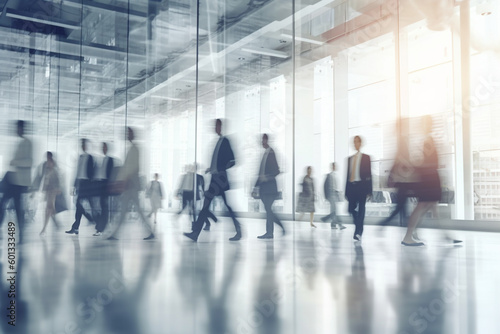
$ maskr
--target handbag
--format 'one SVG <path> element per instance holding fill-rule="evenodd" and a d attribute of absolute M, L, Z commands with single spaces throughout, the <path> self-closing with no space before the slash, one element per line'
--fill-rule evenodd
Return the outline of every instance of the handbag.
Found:
<path fill-rule="evenodd" d="M 251 194 L 252 198 L 256 199 L 260 199 L 260 188 L 259 186 L 255 186 L 253 189 Z"/>
<path fill-rule="evenodd" d="M 65 196 L 64 197 L 63 193 L 60 193 L 56 195 L 55 202 L 55 209 L 56 213 L 59 213 L 68 210 L 68 207 Z"/>

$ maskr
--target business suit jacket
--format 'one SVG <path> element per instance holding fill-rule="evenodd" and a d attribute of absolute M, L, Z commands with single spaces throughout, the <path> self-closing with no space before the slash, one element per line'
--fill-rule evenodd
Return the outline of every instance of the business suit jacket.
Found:
<path fill-rule="evenodd" d="M 259 187 L 259 192 L 261 195 L 266 194 L 272 194 L 274 195 L 278 193 L 277 185 L 276 181 L 276 177 L 280 172 L 276 157 L 274 150 L 270 148 L 265 164 L 264 169 L 264 175 L 259 175 L 255 185 L 257 187 Z M 266 180 L 262 182 L 261 177 L 265 176 Z M 260 168 L 258 173 L 261 173 Z M 266 158 L 264 155 L 262 159 Z M 262 160 L 261 163 L 262 166 Z"/>
<path fill-rule="evenodd" d="M 222 141 L 219 148 L 218 153 L 215 147 L 212 159 L 216 158 L 215 165 L 215 170 L 211 169 L 212 176 L 211 183 L 209 189 L 216 196 L 222 191 L 226 191 L 230 189 L 230 187 L 227 176 L 226 170 L 234 166 L 235 164 L 235 158 L 229 141 L 226 137 L 222 137 Z M 213 156 L 217 153 L 217 157 Z"/>
<path fill-rule="evenodd" d="M 372 186 L 371 163 L 370 155 L 362 154 L 359 170 L 360 177 L 361 181 L 360 180 L 361 185 L 360 185 L 359 189 L 362 195 L 372 195 Z M 345 196 L 348 198 L 353 194 L 352 191 L 353 191 L 352 184 L 350 181 L 352 160 L 353 156 L 348 158 L 347 179 L 345 192 Z"/>
<path fill-rule="evenodd" d="M 85 168 L 85 174 L 88 179 L 78 179 L 78 174 L 77 174 L 75 179 L 74 186 L 79 196 L 90 196 L 94 195 L 95 190 L 92 186 L 92 181 L 94 177 L 95 168 L 94 159 L 89 153 L 87 161 Z M 79 161 L 83 155 L 82 153 L 79 158 Z M 78 168 L 76 172 L 78 173 Z"/>

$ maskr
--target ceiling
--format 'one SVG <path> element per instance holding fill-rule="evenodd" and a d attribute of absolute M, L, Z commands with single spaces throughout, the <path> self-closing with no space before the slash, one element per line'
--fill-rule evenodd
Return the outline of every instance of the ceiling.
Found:
<path fill-rule="evenodd" d="M 197 25 L 197 0 L 0 0 L 0 108 L 2 112 L 17 113 L 20 118 L 30 116 L 52 119 L 57 116 L 59 135 L 72 133 L 78 125 L 92 120 L 98 115 L 114 115 L 127 107 L 127 117 L 143 117 L 144 113 L 178 108 L 185 110 L 194 107 L 197 86 L 199 100 L 214 103 L 216 98 L 259 82 L 259 73 L 270 73 L 281 64 L 290 64 L 292 53 L 292 17 L 296 21 L 295 30 L 301 41 L 296 43 L 296 52 L 305 54 L 336 37 L 325 32 L 338 30 L 340 35 L 345 33 L 346 18 L 353 21 L 367 8 L 380 5 L 384 0 L 303 0 L 296 3 L 295 12 L 292 16 L 291 0 L 214 0 L 200 1 L 198 30 Z M 40 127 L 41 132 L 50 131 L 50 120 L 46 128 Z M 199 70 L 196 78 L 197 53 Z"/>

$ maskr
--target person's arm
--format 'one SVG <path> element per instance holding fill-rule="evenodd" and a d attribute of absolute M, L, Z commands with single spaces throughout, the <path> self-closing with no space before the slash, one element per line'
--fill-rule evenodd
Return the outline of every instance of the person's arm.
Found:
<path fill-rule="evenodd" d="M 369 155 L 366 155 L 367 159 L 367 173 L 368 191 L 368 196 L 372 196 L 373 189 L 373 185 L 371 169 L 371 159 Z"/>
<path fill-rule="evenodd" d="M 223 143 L 225 146 L 224 152 L 225 156 L 227 153 L 226 160 L 225 169 L 228 169 L 234 166 L 235 164 L 235 160 L 234 153 L 231 147 L 229 140 L 226 138 L 224 138 L 224 142 Z"/>

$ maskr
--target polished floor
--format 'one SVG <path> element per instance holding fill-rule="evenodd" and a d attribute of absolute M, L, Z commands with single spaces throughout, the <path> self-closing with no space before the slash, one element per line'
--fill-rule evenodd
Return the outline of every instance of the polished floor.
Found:
<path fill-rule="evenodd" d="M 328 224 L 318 224 L 316 229 L 310 228 L 307 222 L 284 222 L 288 233 L 283 237 L 277 228 L 275 240 L 260 240 L 255 237 L 264 232 L 264 220 L 242 219 L 245 237 L 239 242 L 227 241 L 234 233 L 232 223 L 226 218 L 213 225 L 210 232 L 203 231 L 197 244 L 181 236 L 189 227 L 188 218 L 161 213 L 156 227 L 158 239 L 151 241 L 142 241 L 148 233 L 132 219 L 124 226 L 116 242 L 92 236 L 93 227 L 83 223 L 78 236 L 71 236 L 51 228 L 45 237 L 37 236 L 42 224 L 32 223 L 26 229 L 25 243 L 16 248 L 16 327 L 9 326 L 7 316 L 10 299 L 9 266 L 5 224 L 0 248 L 2 281 L 0 295 L 2 314 L 0 328 L 1 332 L 45 334 L 88 333 L 152 334 L 159 333 L 211 333 L 216 334 L 239 333 L 357 333 L 411 334 L 416 333 L 500 333 L 498 317 L 500 306 L 500 234 L 491 233 L 454 231 L 454 235 L 464 241 L 463 246 L 452 246 L 443 242 L 441 230 L 420 230 L 420 236 L 428 245 L 419 248 L 403 247 L 400 243 L 404 230 L 398 227 L 379 228 L 367 225 L 362 243 L 354 243 L 352 239 L 353 225 L 342 231 L 330 229 Z"/>

